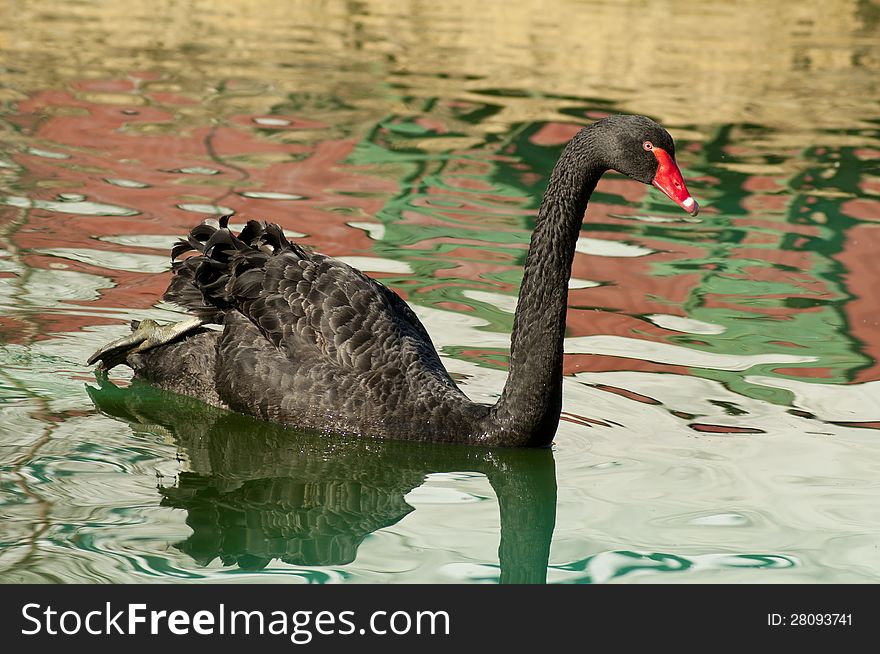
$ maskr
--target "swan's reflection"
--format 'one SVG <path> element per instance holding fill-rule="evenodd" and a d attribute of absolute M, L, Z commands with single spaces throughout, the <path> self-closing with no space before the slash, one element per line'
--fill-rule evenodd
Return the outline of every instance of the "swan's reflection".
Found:
<path fill-rule="evenodd" d="M 224 564 L 259 569 L 275 558 L 291 564 L 331 566 L 351 563 L 367 534 L 394 524 L 414 509 L 405 500 L 406 494 L 423 483 L 429 473 L 474 471 L 486 474 L 499 500 L 501 527 L 499 554 L 502 583 L 544 583 L 556 508 L 556 484 L 554 460 L 551 450 L 482 449 L 477 447 L 345 439 L 298 432 L 225 411 L 136 382 L 124 389 L 101 379 L 99 388 L 87 387 L 100 412 L 129 422 L 136 431 L 169 432 L 188 460 L 190 471 L 181 473 L 176 485 L 160 488 L 163 505 L 187 510 L 187 523 L 195 532 L 177 547 L 203 565 L 219 557 Z"/>

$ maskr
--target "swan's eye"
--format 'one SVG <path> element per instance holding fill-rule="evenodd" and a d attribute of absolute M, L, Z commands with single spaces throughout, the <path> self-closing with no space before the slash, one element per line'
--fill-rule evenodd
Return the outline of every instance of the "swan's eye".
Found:
<path fill-rule="evenodd" d="M 649 151 L 653 150 L 654 147 L 651 141 L 646 141 L 642 144 L 644 149 Z"/>

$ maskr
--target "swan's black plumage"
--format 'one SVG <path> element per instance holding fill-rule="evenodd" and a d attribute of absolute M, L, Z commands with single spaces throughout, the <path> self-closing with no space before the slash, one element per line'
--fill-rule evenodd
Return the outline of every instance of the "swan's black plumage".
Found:
<path fill-rule="evenodd" d="M 674 157 L 674 146 L 667 132 L 646 117 L 611 116 L 583 129 L 570 141 L 553 171 L 532 235 L 513 331 L 509 379 L 499 401 L 493 406 L 472 403 L 450 378 L 420 320 L 396 293 L 347 264 L 289 243 L 277 225 L 249 221 L 238 236 L 227 229 L 228 218 L 204 221 L 172 249 L 172 259 L 192 250 L 197 254 L 173 264 L 173 277 L 165 297 L 206 322 L 222 325 L 222 331 L 196 329 L 167 343 L 128 353 L 126 360 L 139 377 L 165 388 L 243 413 L 294 426 L 370 437 L 513 446 L 542 446 L 552 442 L 561 410 L 562 357 L 568 282 L 574 251 L 587 201 L 602 173 L 611 168 L 650 184 L 658 170 L 658 160 L 641 146 L 647 138 Z"/>
<path fill-rule="evenodd" d="M 488 407 L 470 404 L 448 375 L 422 324 L 408 306 L 391 290 L 344 263 L 288 243 L 277 226 L 250 221 L 238 237 L 228 230 L 225 217 L 218 223 L 204 222 L 173 250 L 177 256 L 193 248 L 200 254 L 174 264 L 175 275 L 164 298 L 224 327 L 222 332 L 207 331 L 165 346 L 128 356 L 137 375 L 165 388 L 189 394 L 192 377 L 213 377 L 215 394 L 202 387 L 196 393 L 215 404 L 275 422 L 342 433 L 387 437 L 410 433 L 417 440 L 454 440 L 450 420 L 454 415 L 471 421 L 486 415 Z"/>

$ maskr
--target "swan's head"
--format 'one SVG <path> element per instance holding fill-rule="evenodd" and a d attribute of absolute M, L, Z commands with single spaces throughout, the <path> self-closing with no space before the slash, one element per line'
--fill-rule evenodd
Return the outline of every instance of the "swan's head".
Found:
<path fill-rule="evenodd" d="M 606 166 L 645 184 L 655 186 L 692 216 L 698 215 L 699 206 L 687 189 L 675 159 L 675 145 L 669 133 L 653 120 L 643 116 L 613 115 L 599 121 L 593 126 L 601 130 L 605 146 Z"/>

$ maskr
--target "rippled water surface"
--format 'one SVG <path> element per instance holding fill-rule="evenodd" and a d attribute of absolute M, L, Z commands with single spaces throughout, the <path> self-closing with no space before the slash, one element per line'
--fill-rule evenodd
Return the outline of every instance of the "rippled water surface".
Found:
<path fill-rule="evenodd" d="M 131 2 L 8 2 L 0 16 L 0 581 L 24 581 L 557 582 L 880 582 L 880 181 L 880 5 L 866 0 L 785 3 L 727 2 L 538 2 Z M 130 383 L 122 370 L 100 384 L 83 361 L 97 346 L 124 333 L 133 318 L 178 319 L 175 308 L 158 301 L 168 281 L 170 244 L 208 214 L 272 219 L 301 242 L 358 266 L 400 292 L 422 318 L 450 370 L 473 399 L 492 402 L 503 386 L 516 296 L 535 210 L 559 149 L 581 125 L 611 112 L 647 113 L 671 129 L 688 186 L 705 210 L 692 220 L 654 190 L 609 174 L 592 197 L 576 254 L 569 303 L 564 413 L 553 451 L 503 451 L 340 440 L 293 433 Z"/>

